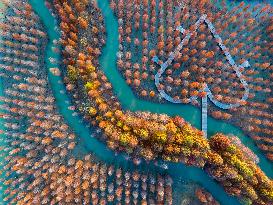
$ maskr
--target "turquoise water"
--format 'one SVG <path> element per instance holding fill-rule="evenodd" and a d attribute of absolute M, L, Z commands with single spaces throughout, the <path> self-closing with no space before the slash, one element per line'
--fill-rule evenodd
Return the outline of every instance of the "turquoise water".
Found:
<path fill-rule="evenodd" d="M 4 140 L 3 142 L 4 137 L 3 139 L 4 136 L 1 133 L 0 136 L 0 147 L 5 147 Z M 0 79 L 0 96 L 3 96 L 4 94 L 3 92 L 3 88 L 1 78 Z M 4 130 L 4 121 L 1 117 L 0 120 L 0 130 Z M 0 189 L 0 200 L 2 203 L 4 196 L 3 198 L 3 193 Z M 4 162 L 4 156 L 0 156 L 0 162 Z M 2 2 L 0 2 L 0 9 L 3 8 L 4 8 L 4 6 Z M 0 22 L 3 17 L 3 13 L 0 12 Z M 1 34 L 0 36 L 0 41 L 1 39 Z M 1 105 L 3 103 L 1 102 L 0 102 Z M 3 167 L 1 166 L 0 166 L 1 169 Z M 0 152 L 0 154 L 4 154 L 2 153 Z M 1 182 L 1 186 L 3 185 Z"/>
<path fill-rule="evenodd" d="M 140 100 L 136 98 L 119 73 L 116 66 L 116 53 L 118 49 L 118 41 L 117 20 L 109 7 L 107 0 L 99 0 L 99 6 L 103 12 L 105 19 L 107 33 L 112 35 L 107 35 L 106 44 L 100 61 L 103 69 L 108 78 L 113 85 L 114 90 L 122 104 L 123 108 L 134 111 L 139 110 L 161 113 L 166 113 L 170 115 L 180 115 L 200 129 L 200 120 L 201 114 L 199 109 L 189 105 L 158 104 Z M 48 72 L 48 78 L 60 113 L 69 125 L 75 132 L 86 149 L 94 153 L 100 159 L 110 163 L 114 163 L 126 167 L 131 166 L 133 167 L 132 163 L 125 159 L 126 155 L 122 154 L 115 155 L 115 153 L 107 148 L 105 144 L 92 137 L 92 131 L 81 122 L 81 118 L 77 116 L 72 116 L 73 112 L 67 108 L 72 105 L 71 100 L 65 92 L 63 94 L 59 91 L 65 91 L 65 86 L 61 82 L 62 78 L 53 75 L 49 72 L 49 68 L 59 66 L 48 61 L 50 57 L 60 59 L 60 55 L 52 51 L 53 40 L 59 39 L 60 35 L 55 29 L 56 23 L 49 11 L 45 6 L 43 0 L 29 0 L 34 10 L 38 14 L 45 25 L 49 38 L 49 42 L 46 53 L 46 61 Z M 174 181 L 181 180 L 192 180 L 198 183 L 212 193 L 215 198 L 220 201 L 221 204 L 226 205 L 233 204 L 231 205 L 239 204 L 236 199 L 227 195 L 222 188 L 201 169 L 191 167 L 187 167 L 182 164 L 168 163 L 169 167 L 168 173 L 172 176 Z M 222 132 L 226 134 L 232 133 L 240 137 L 245 145 L 249 146 L 261 159 L 260 165 L 267 174 L 272 177 L 273 173 L 271 173 L 272 165 L 262 155 L 250 138 L 246 137 L 239 129 L 226 123 L 209 118 L 209 130 L 208 134 L 211 135 L 217 132 Z M 153 169 L 159 169 L 151 164 L 148 166 L 143 166 Z"/>

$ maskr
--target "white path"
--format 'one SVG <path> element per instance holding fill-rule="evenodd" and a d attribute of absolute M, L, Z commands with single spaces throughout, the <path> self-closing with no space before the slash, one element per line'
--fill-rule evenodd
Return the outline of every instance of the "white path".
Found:
<path fill-rule="evenodd" d="M 211 22 L 207 19 L 207 15 L 202 15 L 198 21 L 194 24 L 195 28 L 194 33 L 202 23 L 206 23 L 209 29 L 216 41 L 220 48 L 223 52 L 228 62 L 232 67 L 236 73 L 240 80 L 245 90 L 245 92 L 240 101 L 244 101 L 248 99 L 249 93 L 249 88 L 247 83 L 243 77 L 241 71 L 240 73 L 241 68 L 249 67 L 250 65 L 248 61 L 245 61 L 242 65 L 237 66 L 235 62 L 221 38 L 217 33 L 215 28 Z M 174 59 L 182 49 L 185 43 L 190 39 L 193 34 L 190 31 L 186 30 L 181 26 L 177 27 L 177 28 L 182 34 L 186 34 L 185 38 L 181 42 L 177 47 L 174 52 L 171 52 L 168 59 L 164 63 L 160 64 L 159 61 L 160 61 L 158 57 L 154 56 L 152 60 L 160 66 L 159 72 L 155 75 L 155 84 L 161 96 L 168 101 L 172 103 L 183 103 L 180 99 L 175 99 L 166 93 L 164 90 L 160 89 L 160 79 L 165 71 L 172 63 Z M 204 91 L 208 94 L 202 98 L 202 130 L 207 138 L 207 116 L 208 98 L 218 107 L 222 109 L 229 109 L 237 107 L 241 105 L 240 103 L 230 104 L 221 103 L 215 99 L 211 91 L 206 84 L 204 89 L 199 91 Z M 189 99 L 189 103 L 198 98 L 196 97 L 192 97 Z"/>

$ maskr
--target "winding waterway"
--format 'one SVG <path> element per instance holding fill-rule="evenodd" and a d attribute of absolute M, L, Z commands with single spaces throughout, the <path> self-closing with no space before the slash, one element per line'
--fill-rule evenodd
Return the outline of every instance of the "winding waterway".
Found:
<path fill-rule="evenodd" d="M 200 110 L 190 105 L 159 104 L 145 101 L 136 98 L 118 71 L 116 65 L 116 53 L 118 50 L 118 25 L 117 20 L 110 8 L 108 0 L 99 0 L 98 5 L 102 10 L 105 21 L 107 33 L 106 45 L 102 52 L 103 54 L 100 60 L 101 66 L 109 80 L 113 84 L 114 90 L 118 97 L 124 109 L 134 111 L 139 110 L 160 113 L 165 113 L 172 116 L 176 115 L 180 115 L 196 127 L 200 128 Z M 127 161 L 124 154 L 115 155 L 113 151 L 109 150 L 105 144 L 92 137 L 93 130 L 87 128 L 80 117 L 73 115 L 73 112 L 67 108 L 72 105 L 71 100 L 65 91 L 65 86 L 62 82 L 62 78 L 53 75 L 49 72 L 49 68 L 59 66 L 50 62 L 49 58 L 61 59 L 61 55 L 52 51 L 53 41 L 60 38 L 60 34 L 56 30 L 56 21 L 44 4 L 44 0 L 29 0 L 34 10 L 39 16 L 46 27 L 49 38 L 49 42 L 47 46 L 46 55 L 46 65 L 48 72 L 48 79 L 53 93 L 56 100 L 56 104 L 60 113 L 64 118 L 68 124 L 75 132 L 86 149 L 94 153 L 99 159 L 107 162 L 121 165 L 126 167 L 133 166 L 131 162 Z M 198 183 L 212 193 L 215 198 L 223 205 L 235 205 L 240 203 L 234 197 L 230 197 L 224 192 L 223 188 L 219 185 L 202 170 L 197 168 L 187 167 L 182 164 L 172 163 L 168 163 L 169 168 L 168 173 L 172 176 L 174 180 L 191 180 Z M 231 133 L 240 137 L 243 143 L 252 149 L 260 159 L 259 165 L 268 176 L 272 177 L 272 165 L 262 154 L 254 144 L 251 139 L 247 137 L 237 128 L 226 123 L 209 118 L 208 121 L 208 136 L 217 132 L 221 132 L 227 134 Z M 154 169 L 158 169 L 151 162 L 147 167 Z"/>

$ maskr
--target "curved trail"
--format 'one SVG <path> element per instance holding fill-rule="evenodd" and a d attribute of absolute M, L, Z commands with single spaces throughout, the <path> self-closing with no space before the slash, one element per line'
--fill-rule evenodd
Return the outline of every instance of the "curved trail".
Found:
<path fill-rule="evenodd" d="M 81 118 L 73 115 L 73 111 L 68 109 L 69 106 L 73 105 L 69 97 L 65 92 L 65 87 L 63 83 L 58 83 L 63 79 L 60 77 L 54 76 L 49 72 L 49 68 L 59 66 L 50 62 L 49 58 L 61 59 L 60 55 L 52 51 L 53 40 L 59 39 L 60 35 L 55 29 L 56 23 L 53 17 L 45 6 L 43 0 L 29 0 L 34 10 L 39 16 L 46 27 L 49 38 L 49 43 L 47 46 L 46 57 L 46 61 L 48 73 L 48 77 L 54 96 L 56 100 L 56 104 L 60 112 L 68 124 L 74 131 L 76 133 L 86 149 L 92 152 L 100 159 L 108 163 L 125 166 L 123 167 L 133 166 L 131 162 L 125 160 L 126 155 L 122 154 L 115 155 L 113 151 L 109 150 L 105 144 L 92 137 L 91 129 L 87 128 L 81 121 Z M 117 32 L 117 21 L 110 8 L 108 0 L 99 0 L 99 7 L 102 9 L 106 24 L 107 36 L 107 44 L 103 51 L 103 55 L 100 60 L 103 70 L 112 84 L 123 106 L 127 109 L 133 108 L 129 110 L 148 110 L 154 112 L 166 113 L 170 115 L 178 114 L 184 117 L 185 113 L 181 108 L 190 108 L 190 112 L 187 112 L 186 120 L 192 119 L 193 113 L 198 115 L 198 109 L 196 109 L 192 106 L 180 106 L 175 109 L 179 108 L 179 113 L 172 110 L 173 106 L 171 104 L 163 105 L 153 103 L 139 100 L 134 97 L 129 87 L 125 83 L 123 79 L 116 69 L 116 58 L 115 54 L 118 49 Z M 234 205 L 239 204 L 238 200 L 233 197 L 229 196 L 224 192 L 223 188 L 219 185 L 202 170 L 197 168 L 187 167 L 182 164 L 172 163 L 168 163 L 169 169 L 169 173 L 173 178 L 175 180 L 192 180 L 207 189 L 221 204 L 226 205 L 232 204 Z M 150 163 L 148 168 L 155 169 L 159 169 Z M 222 123 L 215 121 L 217 125 L 214 127 L 221 127 Z M 199 121 L 195 117 L 194 121 Z M 144 166 L 139 166 L 139 168 L 146 167 Z"/>
<path fill-rule="evenodd" d="M 182 49 L 185 43 L 189 41 L 194 32 L 196 32 L 200 26 L 200 25 L 205 23 L 208 27 L 212 35 L 215 39 L 218 45 L 225 55 L 228 62 L 232 67 L 236 73 L 245 90 L 245 92 L 241 100 L 246 101 L 249 95 L 249 88 L 247 83 L 243 77 L 242 79 L 242 74 L 239 70 L 250 66 L 248 61 L 246 61 L 242 64 L 238 66 L 233 59 L 227 48 L 224 44 L 220 36 L 216 32 L 216 30 L 212 23 L 208 20 L 207 15 L 202 15 L 199 19 L 195 24 L 195 28 L 193 32 L 189 30 L 185 30 L 181 25 L 175 30 L 179 30 L 181 34 L 186 34 L 186 35 L 181 42 L 174 51 L 170 53 L 169 57 L 164 63 L 160 64 L 158 56 L 154 56 L 152 60 L 160 66 L 159 70 L 155 76 L 155 84 L 161 96 L 165 99 L 170 102 L 179 104 L 184 103 L 178 99 L 177 100 L 170 96 L 163 90 L 160 87 L 160 79 L 168 67 L 172 64 L 174 60 Z M 232 104 L 228 104 L 222 103 L 214 99 L 213 95 L 210 89 L 206 83 L 204 88 L 199 91 L 205 91 L 212 102 L 218 107 L 222 109 L 229 109 L 237 107 L 241 105 L 240 103 Z M 197 96 L 189 98 L 189 103 L 197 99 Z"/>
<path fill-rule="evenodd" d="M 249 96 L 249 87 L 245 79 L 244 79 L 240 70 L 250 66 L 249 62 L 247 61 L 238 66 L 235 62 L 233 58 L 227 48 L 224 44 L 221 38 L 217 33 L 215 28 L 211 22 L 207 17 L 207 15 L 203 14 L 194 25 L 195 28 L 194 31 L 186 30 L 181 26 L 180 26 L 175 29 L 186 35 L 181 42 L 174 51 L 170 53 L 169 57 L 164 63 L 160 64 L 160 61 L 157 55 L 153 57 L 152 61 L 158 64 L 160 68 L 155 76 L 155 84 L 160 95 L 166 100 L 172 103 L 183 104 L 182 100 L 174 98 L 167 94 L 164 90 L 160 88 L 160 80 L 162 75 L 171 64 L 181 51 L 183 47 L 190 39 L 194 32 L 195 32 L 199 29 L 200 25 L 205 23 L 209 29 L 212 35 L 215 39 L 218 45 L 223 52 L 226 57 L 227 61 L 232 67 L 243 86 L 245 90 L 244 94 L 241 99 L 243 102 L 247 100 Z M 198 91 L 200 92 L 205 91 L 206 95 L 202 99 L 202 130 L 206 138 L 207 136 L 207 131 L 208 125 L 207 127 L 208 97 L 212 103 L 216 106 L 222 109 L 229 109 L 241 106 L 241 103 L 229 104 L 223 103 L 215 99 L 208 85 L 205 83 L 203 88 Z M 190 103 L 197 100 L 199 98 L 196 96 L 192 96 L 187 103 Z"/>

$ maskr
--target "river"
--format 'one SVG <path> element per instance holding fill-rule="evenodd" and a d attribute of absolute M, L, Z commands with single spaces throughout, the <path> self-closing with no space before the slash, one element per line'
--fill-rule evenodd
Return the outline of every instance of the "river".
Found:
<path fill-rule="evenodd" d="M 48 79 L 54 95 L 59 112 L 63 116 L 67 123 L 77 135 L 83 148 L 94 153 L 100 160 L 121 166 L 135 168 L 132 162 L 128 161 L 125 154 L 119 154 L 117 155 L 104 144 L 92 136 L 93 130 L 87 127 L 82 121 L 81 117 L 73 115 L 73 111 L 69 110 L 68 107 L 73 105 L 69 96 L 65 91 L 65 87 L 62 82 L 62 78 L 53 75 L 49 72 L 49 68 L 58 66 L 58 64 L 53 64 L 48 60 L 51 58 L 61 59 L 60 54 L 52 52 L 53 40 L 60 39 L 60 35 L 56 30 L 56 21 L 44 4 L 44 0 L 29 0 L 34 10 L 38 14 L 45 26 L 49 37 L 49 41 L 46 52 L 46 65 L 48 72 Z M 201 114 L 199 109 L 190 105 L 159 104 L 141 100 L 135 97 L 116 67 L 116 53 L 118 50 L 118 25 L 117 20 L 114 15 L 109 6 L 108 0 L 99 0 L 99 6 L 102 10 L 105 21 L 107 34 L 106 45 L 103 50 L 102 55 L 100 59 L 101 67 L 112 84 L 116 95 L 117 95 L 124 109 L 134 111 L 139 110 L 160 113 L 165 113 L 172 116 L 176 115 L 180 115 L 196 127 L 200 128 Z M 189 167 L 175 163 L 168 163 L 169 169 L 166 171 L 172 176 L 174 181 L 178 181 L 191 180 L 198 183 L 209 191 L 221 204 L 226 205 L 232 204 L 234 205 L 239 204 L 238 200 L 226 194 L 221 186 L 219 185 L 202 170 L 197 168 Z M 262 169 L 268 176 L 272 177 L 272 172 L 273 168 L 271 163 L 266 159 L 254 144 L 252 140 L 246 136 L 237 128 L 224 122 L 209 118 L 208 121 L 208 137 L 218 132 L 229 134 L 231 133 L 240 137 L 243 143 L 249 147 L 253 152 L 257 154 L 260 159 L 260 165 Z M 146 166 L 136 167 L 139 169 L 150 169 L 155 170 L 160 169 L 151 162 L 150 164 L 142 163 Z"/>

